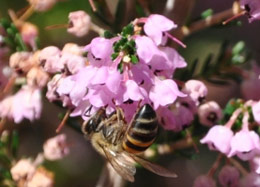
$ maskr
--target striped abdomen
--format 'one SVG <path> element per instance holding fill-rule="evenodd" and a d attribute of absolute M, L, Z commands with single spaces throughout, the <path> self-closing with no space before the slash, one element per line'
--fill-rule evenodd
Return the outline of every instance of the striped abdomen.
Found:
<path fill-rule="evenodd" d="M 154 141 L 157 135 L 158 129 L 158 122 L 155 111 L 153 109 L 149 104 L 145 104 L 138 110 L 133 120 L 127 133 L 126 134 L 122 145 L 124 150 L 130 153 L 139 153 L 145 151 Z"/>

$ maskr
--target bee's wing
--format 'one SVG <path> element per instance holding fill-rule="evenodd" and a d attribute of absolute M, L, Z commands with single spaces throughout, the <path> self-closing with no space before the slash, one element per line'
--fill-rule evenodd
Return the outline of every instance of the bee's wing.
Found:
<path fill-rule="evenodd" d="M 150 162 L 142 158 L 135 155 L 131 154 L 131 157 L 138 163 L 148 170 L 158 175 L 166 177 L 176 178 L 177 176 L 178 175 L 173 172 L 161 166 Z"/>
<path fill-rule="evenodd" d="M 128 181 L 133 182 L 134 182 L 134 176 L 136 172 L 136 168 L 135 168 L 134 164 L 127 160 L 123 154 L 119 154 L 114 152 L 114 151 L 107 149 L 109 148 L 103 147 L 102 147 L 105 154 L 109 162 L 118 174 L 123 178 Z"/>

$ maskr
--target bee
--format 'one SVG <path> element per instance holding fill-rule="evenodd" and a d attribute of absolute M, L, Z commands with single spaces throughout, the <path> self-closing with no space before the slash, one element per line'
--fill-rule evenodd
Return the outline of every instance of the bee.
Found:
<path fill-rule="evenodd" d="M 143 152 L 155 141 L 158 131 L 158 122 L 156 113 L 149 104 L 145 104 L 139 108 L 133 117 L 129 125 L 128 125 L 124 118 L 124 114 L 121 108 L 117 108 L 116 111 L 108 116 L 106 114 L 106 109 L 103 107 L 98 110 L 89 120 L 84 122 L 82 126 L 82 132 L 90 139 L 93 146 L 100 154 L 104 156 L 119 175 L 127 181 L 134 182 L 134 176 L 136 172 L 135 163 L 138 163 L 150 171 L 161 176 L 170 177 L 177 177 L 176 174 L 156 164 L 150 162 L 137 155 Z"/>

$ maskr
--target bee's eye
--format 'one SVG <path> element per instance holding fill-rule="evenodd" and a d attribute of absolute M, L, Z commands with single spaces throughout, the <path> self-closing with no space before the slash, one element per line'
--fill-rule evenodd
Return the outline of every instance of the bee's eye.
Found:
<path fill-rule="evenodd" d="M 97 125 L 96 126 L 96 121 L 92 119 L 90 119 L 87 123 L 84 130 L 87 134 L 89 134 L 95 130 Z"/>

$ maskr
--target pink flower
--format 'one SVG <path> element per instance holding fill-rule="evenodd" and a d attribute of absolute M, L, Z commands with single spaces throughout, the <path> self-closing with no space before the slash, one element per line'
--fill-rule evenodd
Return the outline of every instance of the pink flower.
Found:
<path fill-rule="evenodd" d="M 192 111 L 186 107 L 178 103 L 175 108 L 171 110 L 166 107 L 159 107 L 157 111 L 159 117 L 160 123 L 164 128 L 168 130 L 172 130 L 176 132 L 178 132 L 182 130 L 186 127 L 189 126 L 194 119 L 194 117 Z"/>
<path fill-rule="evenodd" d="M 180 56 L 176 50 L 170 47 L 162 47 L 158 48 L 150 38 L 145 36 L 137 36 L 135 41 L 137 46 L 137 53 L 140 60 L 142 60 L 151 67 L 153 72 L 156 72 L 156 74 L 165 76 L 167 78 L 171 78 L 173 73 L 176 68 L 181 68 L 186 67 L 186 63 L 184 59 Z"/>
<path fill-rule="evenodd" d="M 224 187 L 237 187 L 239 182 L 240 174 L 238 170 L 234 167 L 227 165 L 223 167 L 219 173 L 218 177 L 219 181 L 220 184 Z"/>
<path fill-rule="evenodd" d="M 67 53 L 75 55 L 82 56 L 82 55 L 84 51 L 83 52 L 83 47 L 76 45 L 78 44 L 72 43 L 68 43 L 66 44 L 65 44 L 61 52 L 62 54 L 66 54 Z"/>
<path fill-rule="evenodd" d="M 222 111 L 220 107 L 216 102 L 212 101 L 211 101 L 199 106 L 198 110 L 199 120 L 202 125 L 209 126 L 209 127 L 215 124 L 221 119 L 222 115 Z"/>
<path fill-rule="evenodd" d="M 254 173 L 250 173 L 244 177 L 239 183 L 239 187 L 256 187 L 260 186 L 260 178 L 259 174 Z"/>
<path fill-rule="evenodd" d="M 249 19 L 249 22 L 251 22 L 255 20 L 259 20 L 260 18 L 260 4 L 259 0 L 242 0 L 240 1 L 241 5 L 241 8 L 247 11 L 247 15 Z"/>
<path fill-rule="evenodd" d="M 31 87 L 35 86 L 39 88 L 42 88 L 47 85 L 47 83 L 49 80 L 49 75 L 41 68 L 43 67 L 34 66 L 36 67 L 31 68 L 27 74 L 26 76 L 27 80 L 27 85 L 31 86 Z"/>
<path fill-rule="evenodd" d="M 255 156 L 255 157 L 250 160 L 250 165 L 251 171 L 253 171 L 257 173 L 258 174 L 260 174 L 260 156 L 258 155 Z"/>
<path fill-rule="evenodd" d="M 255 100 L 259 100 L 260 98 L 260 88 L 259 90 L 260 84 L 260 78 L 259 80 L 260 72 L 260 67 L 254 62 L 253 61 L 252 67 L 253 68 L 246 72 L 246 74 L 247 75 L 243 80 L 243 81 L 241 85 L 241 89 L 240 89 L 243 96 L 246 100 L 252 99 Z"/>
<path fill-rule="evenodd" d="M 48 171 L 42 167 L 38 168 L 32 177 L 33 178 L 30 178 L 27 182 L 26 187 L 53 187 L 54 185 L 54 178 L 53 173 L 52 173 Z"/>
<path fill-rule="evenodd" d="M 6 117 L 10 119 L 12 119 L 13 115 L 13 103 L 14 97 L 12 96 L 7 96 L 9 97 L 5 97 L 0 103 L 0 109 L 1 107 L 0 113 L 0 117 L 2 118 Z"/>
<path fill-rule="evenodd" d="M 33 7 L 35 11 L 42 12 L 46 11 L 50 9 L 56 4 L 57 0 L 28 0 L 29 2 Z"/>
<path fill-rule="evenodd" d="M 245 160 L 249 160 L 253 158 L 256 154 L 260 153 L 260 140 L 258 135 L 253 131 L 242 129 L 241 131 L 237 132 L 231 140 L 231 150 L 228 156 L 231 157 L 235 155 L 237 155 L 240 159 Z"/>
<path fill-rule="evenodd" d="M 21 35 L 24 42 L 30 46 L 35 50 L 36 48 L 36 39 L 38 36 L 38 28 L 34 25 L 28 22 L 24 22 L 26 23 L 23 23 L 20 29 Z"/>
<path fill-rule="evenodd" d="M 154 109 L 156 109 L 160 106 L 165 106 L 172 103 L 176 100 L 179 95 L 179 97 L 183 97 L 186 95 L 181 92 L 180 92 L 176 83 L 172 80 L 171 79 L 161 80 L 158 78 L 155 79 L 155 84 L 151 89 L 150 94 L 149 92 L 149 97 L 153 103 L 154 105 Z"/>
<path fill-rule="evenodd" d="M 4 88 L 12 74 L 12 69 L 8 66 L 4 64 L 4 63 L 0 61 L 0 90 L 2 90 Z"/>
<path fill-rule="evenodd" d="M 217 150 L 223 153 L 223 154 L 227 154 L 229 153 L 231 148 L 230 143 L 233 136 L 233 131 L 229 128 L 225 126 L 220 125 L 216 125 L 212 127 L 204 138 L 199 141 L 203 144 L 207 143 L 209 147 L 210 150 Z"/>
<path fill-rule="evenodd" d="M 29 86 L 24 86 L 14 95 L 13 106 L 13 116 L 15 123 L 17 123 L 21 122 L 23 118 L 30 119 L 28 120 L 32 121 L 39 118 L 41 113 L 42 106 L 41 99 L 41 94 L 40 89 L 28 87 Z"/>
<path fill-rule="evenodd" d="M 66 136 L 63 134 L 61 134 L 49 139 L 44 143 L 43 147 L 44 153 L 44 157 L 48 160 L 57 160 L 62 158 L 68 154 L 69 153 L 69 149 L 66 142 Z"/>
<path fill-rule="evenodd" d="M 164 45 L 166 43 L 165 32 L 178 27 L 177 26 L 173 21 L 172 21 L 165 17 L 161 15 L 155 14 L 151 14 L 147 19 L 147 20 L 144 25 L 144 31 L 147 35 L 148 36 L 153 39 L 153 40 L 156 44 L 157 45 L 163 44 Z"/>
<path fill-rule="evenodd" d="M 206 96 L 208 92 L 207 88 L 203 82 L 196 80 L 190 80 L 186 82 L 184 88 L 181 90 L 185 93 L 189 95 L 196 104 L 198 106 L 200 103 Z"/>
<path fill-rule="evenodd" d="M 64 65 L 62 61 L 59 61 L 61 53 L 59 49 L 57 47 L 53 46 L 50 46 L 45 48 L 40 51 L 39 59 L 41 64 L 44 68 L 44 70 L 50 73 L 52 73 L 61 72 L 61 71 L 64 67 Z"/>
<path fill-rule="evenodd" d="M 216 183 L 212 178 L 205 175 L 200 175 L 202 176 L 197 177 L 194 182 L 193 187 L 216 187 Z"/>
<path fill-rule="evenodd" d="M 15 95 L 7 97 L 4 100 L 0 102 L 0 109 L 1 107 L 0 116 L 3 117 L 7 117 L 13 119 L 14 119 L 15 123 L 17 123 L 21 122 L 24 118 L 28 119 L 32 121 L 39 118 L 40 117 L 42 104 L 41 101 L 41 95 L 40 90 L 36 88 L 32 88 L 28 86 L 23 86 Z"/>
<path fill-rule="evenodd" d="M 255 121 L 260 125 L 260 101 L 257 102 L 252 105 L 252 110 L 253 116 Z"/>
<path fill-rule="evenodd" d="M 92 40 L 90 44 L 86 46 L 84 50 L 87 52 L 88 52 L 88 60 L 89 60 L 91 65 L 101 67 L 99 66 L 111 64 L 112 63 L 111 58 L 113 42 L 115 42 L 111 39 L 106 39 L 101 37 L 97 37 Z"/>
<path fill-rule="evenodd" d="M 26 179 L 31 177 L 35 171 L 36 169 L 35 165 L 34 165 L 30 159 L 22 159 L 20 160 L 12 167 L 10 171 L 13 179 L 16 181 L 18 181 L 22 179 Z"/>
<path fill-rule="evenodd" d="M 35 63 L 31 60 L 32 54 L 33 53 L 25 52 L 15 52 L 17 53 L 13 53 L 10 57 L 9 63 L 10 67 L 14 69 L 18 75 L 23 74 L 28 72 L 34 64 Z"/>
<path fill-rule="evenodd" d="M 65 72 L 68 74 L 74 74 L 78 72 L 80 70 L 86 66 L 86 60 L 81 56 L 76 55 L 67 53 L 64 53 L 59 60 L 58 64 L 63 64 L 65 68 Z"/>
<path fill-rule="evenodd" d="M 74 11 L 76 12 L 71 12 L 68 17 L 69 19 L 69 26 L 67 30 L 69 33 L 73 34 L 78 37 L 81 37 L 87 34 L 89 31 L 91 23 L 91 19 L 89 15 L 86 12 L 82 11 Z"/>
<path fill-rule="evenodd" d="M 135 81 L 131 80 L 127 80 L 129 81 L 126 81 L 126 91 L 123 97 L 124 97 L 124 101 L 126 101 L 130 99 L 134 101 L 138 101 L 147 99 L 148 95 L 145 89 L 141 87 L 138 86 Z"/>

